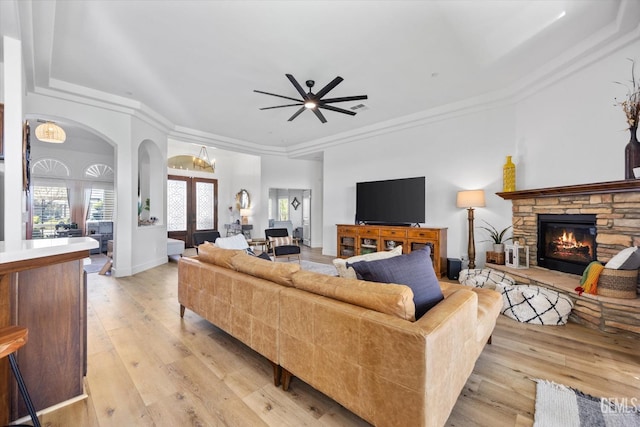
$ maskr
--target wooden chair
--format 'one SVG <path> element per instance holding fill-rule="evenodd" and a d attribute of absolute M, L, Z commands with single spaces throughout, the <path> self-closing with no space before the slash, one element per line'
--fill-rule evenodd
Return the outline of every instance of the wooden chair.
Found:
<path fill-rule="evenodd" d="M 15 352 L 27 343 L 28 331 L 26 328 L 17 326 L 0 327 L 0 358 L 9 357 L 10 366 L 16 380 L 21 394 L 33 423 L 33 427 L 40 427 L 40 423 L 34 406 L 32 402 L 20 371 L 15 356 Z"/>
<path fill-rule="evenodd" d="M 269 255 L 273 257 L 274 263 L 278 257 L 289 257 L 293 256 L 297 257 L 299 264 L 300 262 L 300 255 L 301 249 L 297 244 L 293 244 L 293 240 L 291 237 L 291 244 L 278 244 L 278 238 L 285 238 L 289 237 L 287 228 L 271 228 L 265 230 L 265 236 L 267 240 Z"/>

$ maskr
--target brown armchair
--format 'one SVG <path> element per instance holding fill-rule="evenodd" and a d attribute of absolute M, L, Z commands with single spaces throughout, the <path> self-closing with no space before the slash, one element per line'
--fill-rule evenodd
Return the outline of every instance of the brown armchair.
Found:
<path fill-rule="evenodd" d="M 287 228 L 271 228 L 269 229 L 265 229 L 265 236 L 267 240 L 268 250 L 269 255 L 271 256 L 274 262 L 280 257 L 286 257 L 288 258 L 293 256 L 297 257 L 299 263 L 300 261 L 300 247 L 296 244 L 294 244 L 293 238 L 289 236 Z"/>

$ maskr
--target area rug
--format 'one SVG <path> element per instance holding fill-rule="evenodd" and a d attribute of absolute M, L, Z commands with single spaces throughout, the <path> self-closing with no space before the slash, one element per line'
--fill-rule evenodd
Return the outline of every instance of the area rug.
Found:
<path fill-rule="evenodd" d="M 319 263 L 314 262 L 305 260 L 301 260 L 300 263 L 302 269 L 305 270 L 327 275 L 336 276 L 338 275 L 336 268 L 332 265 Z"/>
<path fill-rule="evenodd" d="M 85 264 L 84 269 L 87 274 L 99 272 L 107 261 L 108 257 L 103 254 L 99 254 L 90 256 L 91 262 L 90 264 Z"/>
<path fill-rule="evenodd" d="M 624 399 L 616 398 L 601 398 L 588 395 L 570 387 L 543 380 L 537 379 L 534 427 L 640 427 L 640 401 L 637 397 Z"/>

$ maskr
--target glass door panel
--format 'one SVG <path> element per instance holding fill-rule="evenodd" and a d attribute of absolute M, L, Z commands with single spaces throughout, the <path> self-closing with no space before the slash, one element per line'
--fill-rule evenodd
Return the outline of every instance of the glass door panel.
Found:
<path fill-rule="evenodd" d="M 211 179 L 185 177 L 172 175 L 168 177 L 167 191 L 168 209 L 168 237 L 185 241 L 186 247 L 193 247 L 192 236 L 194 231 L 210 231 L 217 230 L 217 180 Z"/>

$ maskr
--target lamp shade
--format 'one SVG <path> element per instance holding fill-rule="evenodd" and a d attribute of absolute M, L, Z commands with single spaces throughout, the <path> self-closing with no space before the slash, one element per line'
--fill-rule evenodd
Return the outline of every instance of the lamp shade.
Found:
<path fill-rule="evenodd" d="M 35 134 L 38 140 L 45 142 L 54 143 L 63 143 L 66 139 L 66 134 L 64 130 L 59 126 L 52 122 L 48 121 L 41 124 L 36 127 Z"/>
<path fill-rule="evenodd" d="M 457 208 L 466 208 L 485 207 L 485 195 L 484 190 L 466 190 L 464 191 L 459 191 L 457 194 Z"/>

